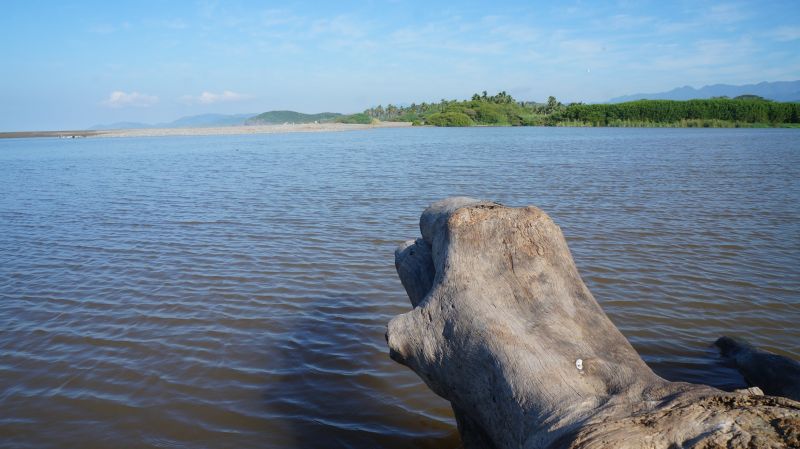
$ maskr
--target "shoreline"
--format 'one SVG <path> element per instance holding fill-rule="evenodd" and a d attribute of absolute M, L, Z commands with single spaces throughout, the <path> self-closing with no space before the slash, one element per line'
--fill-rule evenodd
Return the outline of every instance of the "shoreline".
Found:
<path fill-rule="evenodd" d="M 411 122 L 381 122 L 374 124 L 313 123 L 303 124 L 248 125 L 216 127 L 180 128 L 155 128 L 104 130 L 45 131 L 5 132 L 0 133 L 0 138 L 40 138 L 44 137 L 57 138 L 105 138 L 138 137 L 194 136 L 229 135 L 262 134 L 292 133 L 299 132 L 338 132 L 379 128 L 396 128 L 411 127 Z"/>
<path fill-rule="evenodd" d="M 320 123 L 296 124 L 255 125 L 246 125 L 211 127 L 179 128 L 152 128 L 130 129 L 97 130 L 27 131 L 0 132 L 0 139 L 21 138 L 62 138 L 66 139 L 83 138 L 157 137 L 178 136 L 202 136 L 227 135 L 302 133 L 323 132 L 337 132 L 372 129 L 377 128 L 404 128 L 413 126 L 411 122 L 387 122 L 370 124 Z M 690 129 L 799 129 L 795 124 L 787 124 L 768 126 L 677 126 L 673 124 L 656 124 L 629 126 L 594 126 L 590 124 L 578 124 L 569 122 L 552 126 L 542 125 L 530 125 L 520 126 L 475 124 L 465 128 L 492 128 L 496 127 L 509 128 L 523 127 L 562 128 L 631 128 L 653 129 L 657 128 Z M 429 125 L 421 125 L 420 127 L 437 127 Z M 445 126 L 441 128 L 452 128 Z"/>

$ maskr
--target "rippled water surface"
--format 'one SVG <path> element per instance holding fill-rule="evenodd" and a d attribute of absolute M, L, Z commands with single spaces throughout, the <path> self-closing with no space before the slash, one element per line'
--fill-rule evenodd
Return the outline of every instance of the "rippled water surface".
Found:
<path fill-rule="evenodd" d="M 459 443 L 448 404 L 429 391 L 411 371 L 389 360 L 383 336 L 388 319 L 410 308 L 393 268 L 393 249 L 400 241 L 418 236 L 417 220 L 422 209 L 434 200 L 459 193 L 515 205 L 537 204 L 561 225 L 586 283 L 611 317 L 647 361 L 661 376 L 731 388 L 742 386 L 741 377 L 719 360 L 710 344 L 721 334 L 742 336 L 767 349 L 800 359 L 800 133 L 796 130 L 414 128 L 311 134 L 75 140 L 25 139 L 0 140 L 0 441 L 7 447 L 201 447 L 455 448 Z"/>

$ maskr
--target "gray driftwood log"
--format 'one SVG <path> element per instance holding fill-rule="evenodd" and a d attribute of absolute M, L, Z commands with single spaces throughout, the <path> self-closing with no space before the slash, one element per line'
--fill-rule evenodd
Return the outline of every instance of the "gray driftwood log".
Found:
<path fill-rule="evenodd" d="M 534 207 L 513 208 L 468 198 L 452 198 L 432 204 L 422 215 L 420 222 L 422 238 L 405 244 L 396 251 L 396 268 L 414 309 L 391 320 L 386 335 L 391 358 L 415 371 L 434 392 L 451 402 L 465 448 L 761 448 L 800 447 L 800 403 L 784 398 L 760 395 L 752 390 L 730 393 L 707 386 L 667 381 L 655 375 L 605 314 L 581 279 L 559 227 L 542 211 Z"/>
<path fill-rule="evenodd" d="M 786 397 L 800 401 L 800 363 L 787 357 L 775 354 L 755 348 L 746 342 L 741 340 L 725 336 L 718 339 L 715 344 L 720 350 L 723 356 L 730 359 L 750 385 L 758 387 L 767 394 Z"/>

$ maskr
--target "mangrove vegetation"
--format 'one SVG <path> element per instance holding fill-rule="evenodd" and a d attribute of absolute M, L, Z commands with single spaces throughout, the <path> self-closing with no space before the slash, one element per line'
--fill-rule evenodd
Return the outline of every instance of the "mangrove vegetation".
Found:
<path fill-rule="evenodd" d="M 484 92 L 464 101 L 442 99 L 439 103 L 412 104 L 407 106 L 381 105 L 368 109 L 361 114 L 339 117 L 337 121 L 353 120 L 358 123 L 367 123 L 371 120 L 411 122 L 416 125 L 449 126 L 597 126 L 620 127 L 757 127 L 800 126 L 800 103 L 794 102 L 788 103 L 771 101 L 755 95 L 744 95 L 733 98 L 722 97 L 684 101 L 662 100 L 641 100 L 611 104 L 589 104 L 577 103 L 563 104 L 551 95 L 545 103 L 517 101 L 504 91 L 491 96 Z"/>

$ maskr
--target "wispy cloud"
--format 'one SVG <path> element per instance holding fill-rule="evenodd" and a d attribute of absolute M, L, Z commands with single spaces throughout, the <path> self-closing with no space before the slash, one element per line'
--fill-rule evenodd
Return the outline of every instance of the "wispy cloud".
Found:
<path fill-rule="evenodd" d="M 88 28 L 87 31 L 91 33 L 98 34 L 106 35 L 114 33 L 121 30 L 127 30 L 131 28 L 131 24 L 128 22 L 123 22 L 119 24 L 105 23 L 96 24 Z"/>
<path fill-rule="evenodd" d="M 739 4 L 731 3 L 724 3 L 711 6 L 706 18 L 712 21 L 725 24 L 739 22 L 748 18 L 750 14 L 744 10 Z"/>
<path fill-rule="evenodd" d="M 245 100 L 251 98 L 250 96 L 227 90 L 220 93 L 216 93 L 205 91 L 196 96 L 186 95 L 181 98 L 186 104 L 201 104 L 206 105 L 227 102 L 232 102 Z"/>
<path fill-rule="evenodd" d="M 534 28 L 526 25 L 516 24 L 505 24 L 492 28 L 489 32 L 490 34 L 519 44 L 532 43 L 541 39 L 541 32 Z"/>
<path fill-rule="evenodd" d="M 741 65 L 741 61 L 750 61 L 757 48 L 749 38 L 741 38 L 736 40 L 714 39 L 700 40 L 692 44 L 687 51 L 674 51 L 663 54 L 648 61 L 648 66 L 655 69 L 674 72 L 688 70 L 710 68 L 715 68 L 720 71 L 731 65 Z"/>
<path fill-rule="evenodd" d="M 510 40 L 515 35 L 520 38 L 519 44 L 527 43 L 534 38 L 534 30 L 529 28 L 507 26 L 505 31 L 500 31 L 498 27 L 493 25 L 499 18 L 495 16 L 486 16 L 478 23 L 464 23 L 461 19 L 454 17 L 439 21 L 429 22 L 417 27 L 400 28 L 388 34 L 385 46 L 389 48 L 398 48 L 417 51 L 422 54 L 427 51 L 445 51 L 448 56 L 452 56 L 456 54 L 465 55 L 501 55 L 507 50 Z M 469 35 L 485 36 L 485 39 L 475 39 L 465 38 Z"/>
<path fill-rule="evenodd" d="M 184 20 L 180 18 L 173 18 L 169 19 L 149 19 L 144 22 L 145 25 L 168 30 L 184 30 L 189 28 L 189 24 Z"/>
<path fill-rule="evenodd" d="M 606 48 L 602 42 L 591 39 L 568 39 L 560 42 L 560 47 L 568 54 L 579 56 L 592 56 L 597 55 L 605 51 Z"/>
<path fill-rule="evenodd" d="M 101 103 L 104 105 L 111 108 L 138 107 L 149 107 L 155 105 L 160 100 L 157 96 L 133 92 L 127 93 L 123 91 L 114 91 L 110 93 L 108 98 Z"/>
<path fill-rule="evenodd" d="M 784 26 L 776 29 L 769 33 L 770 37 L 778 41 L 782 42 L 786 42 L 800 39 L 800 27 L 796 26 Z"/>
<path fill-rule="evenodd" d="M 265 27 L 272 27 L 286 25 L 294 25 L 303 20 L 301 18 L 296 16 L 288 10 L 280 9 L 268 9 L 260 12 L 257 16 L 259 20 L 258 25 Z"/>
<path fill-rule="evenodd" d="M 602 26 L 615 30 L 640 29 L 653 23 L 654 19 L 648 16 L 640 16 L 624 14 L 617 14 L 603 20 Z"/>
<path fill-rule="evenodd" d="M 332 18 L 318 19 L 311 24 L 310 31 L 311 36 L 322 35 L 333 35 L 350 38 L 355 38 L 362 37 L 367 34 L 362 24 L 355 20 L 351 17 L 346 15 L 340 15 Z"/>

